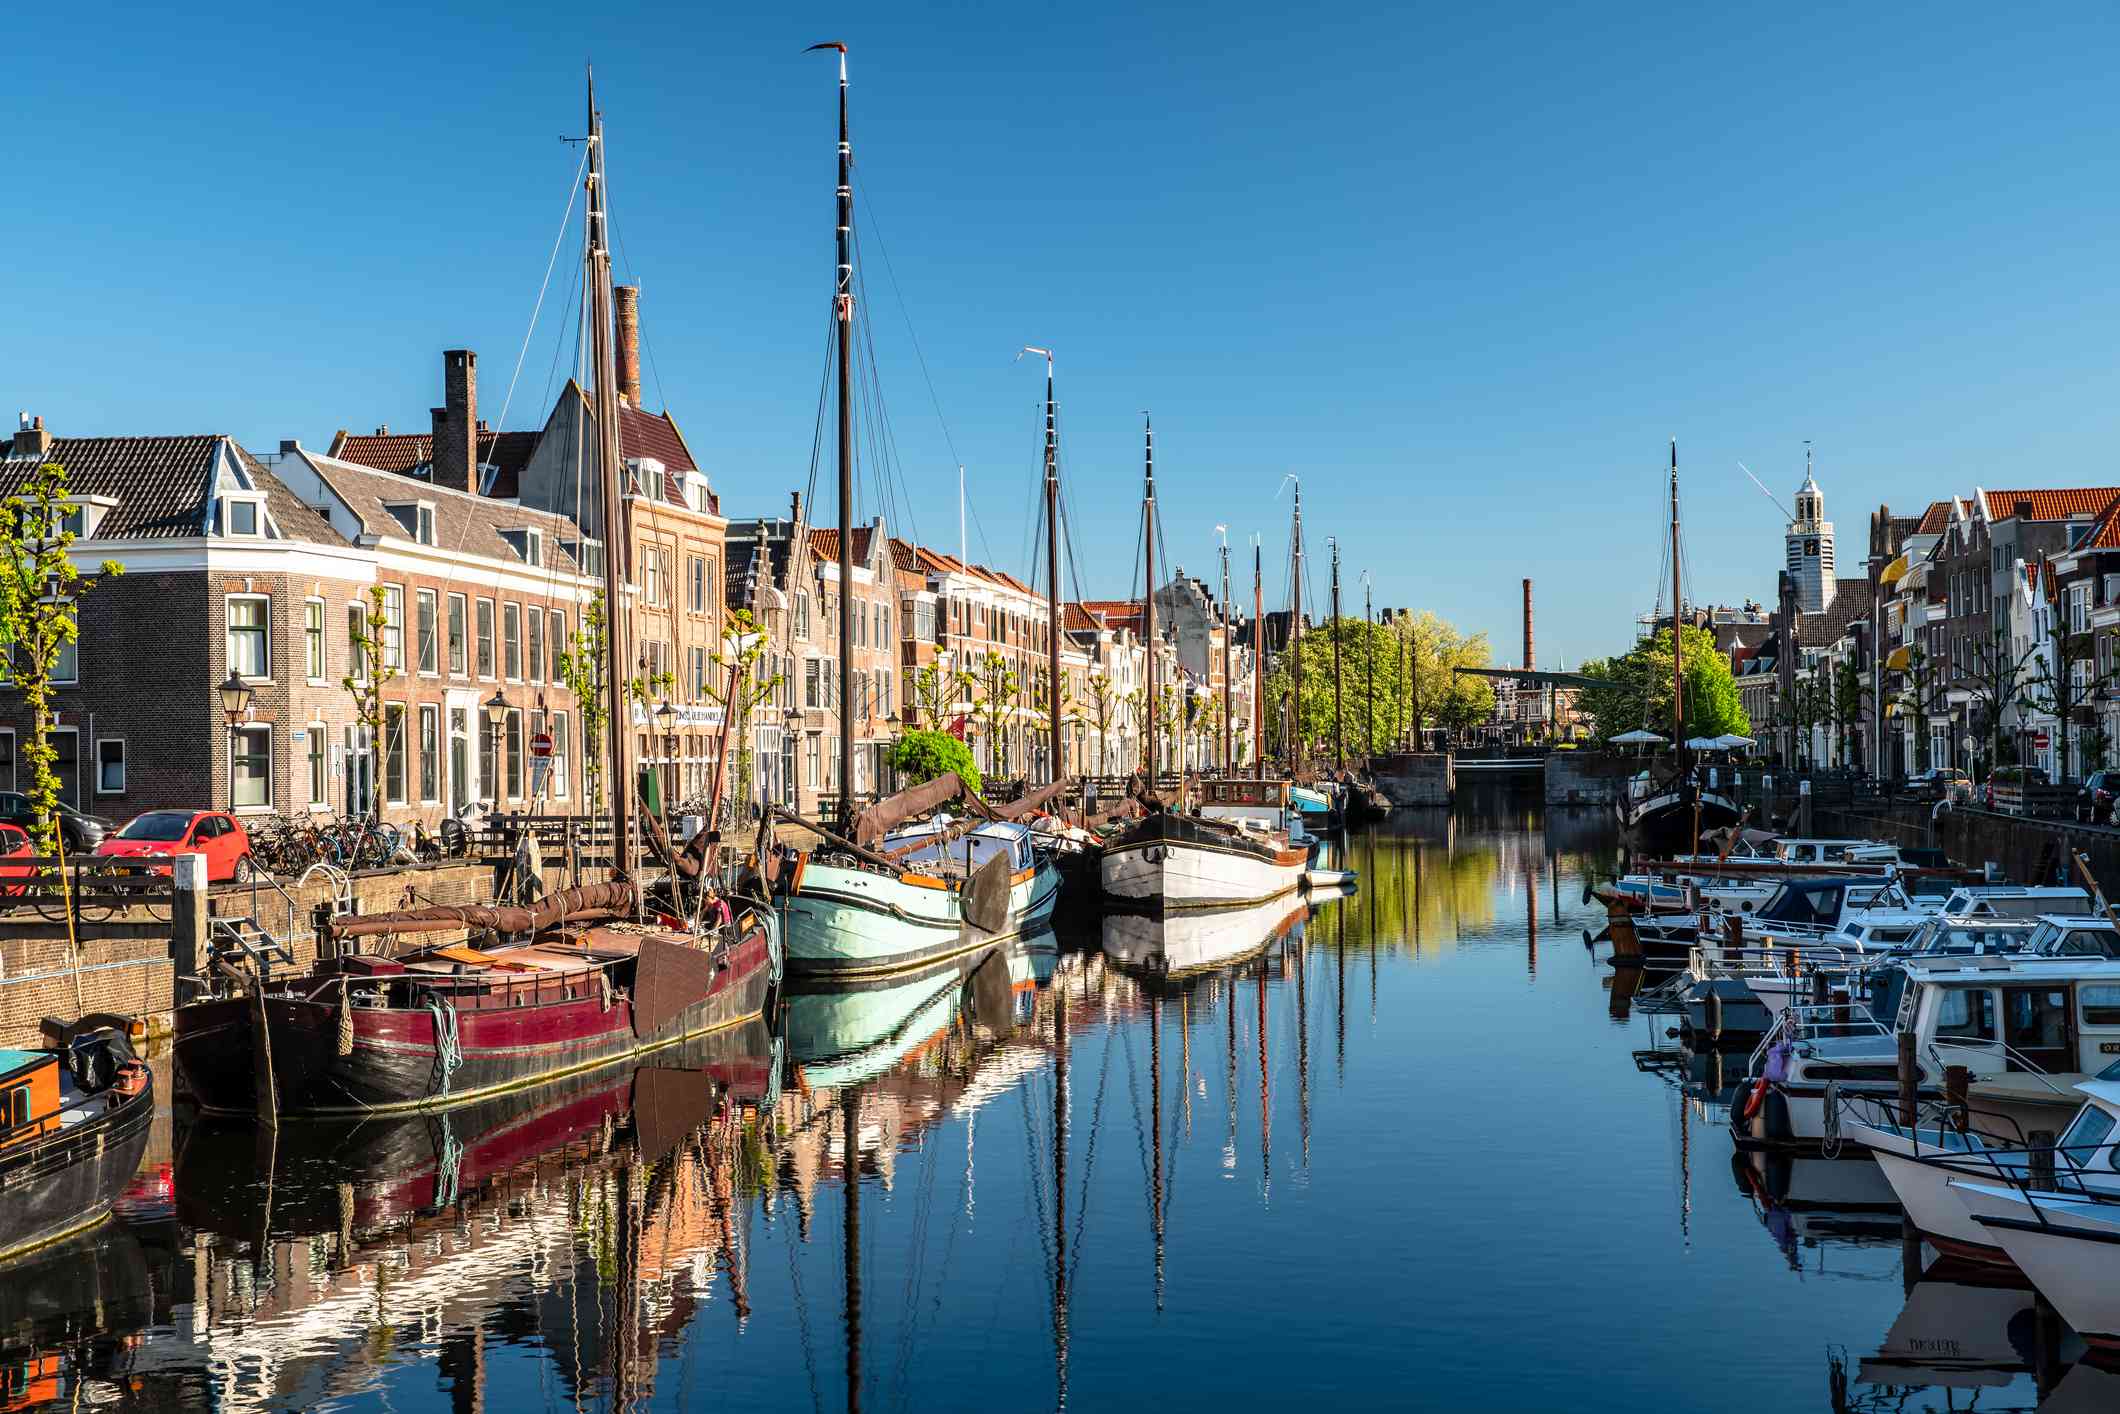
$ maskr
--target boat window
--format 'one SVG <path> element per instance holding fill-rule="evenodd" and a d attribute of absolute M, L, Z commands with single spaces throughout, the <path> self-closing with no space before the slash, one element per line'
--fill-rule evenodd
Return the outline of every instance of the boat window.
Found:
<path fill-rule="evenodd" d="M 2053 955 L 2065 956 L 2110 957 L 2115 955 L 2116 935 L 2109 930 L 2097 929 L 2077 929 L 2068 933 L 2052 950 Z"/>
<path fill-rule="evenodd" d="M 2083 1024 L 2090 1026 L 2120 1026 L 2120 984 L 2102 984 L 2086 983 L 2079 988 L 2079 1000 Z"/>
<path fill-rule="evenodd" d="M 20 1085 L 9 1090 L 0 1106 L 0 1116 L 11 1129 L 28 1124 L 30 1113 L 30 1086 Z"/>
<path fill-rule="evenodd" d="M 2057 1153 L 2065 1156 L 2068 1162 L 2080 1168 L 2086 1165 L 2097 1150 L 2108 1141 L 2115 1126 L 2115 1117 L 2095 1104 L 2085 1104 L 2057 1144 Z"/>
<path fill-rule="evenodd" d="M 1988 990 L 1950 988 L 1943 991 L 1939 1002 L 1935 1035 L 1940 1040 L 1992 1043 L 1997 1037 L 1994 1009 L 1994 993 Z"/>
<path fill-rule="evenodd" d="M 2018 1050 L 2045 1050 L 2066 1047 L 2068 1043 L 2068 987 L 2020 987 L 2003 989 L 2007 1043 Z"/>

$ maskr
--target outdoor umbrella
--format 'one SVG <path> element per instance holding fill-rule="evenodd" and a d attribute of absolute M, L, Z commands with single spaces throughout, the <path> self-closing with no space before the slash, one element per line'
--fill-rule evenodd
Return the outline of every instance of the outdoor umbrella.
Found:
<path fill-rule="evenodd" d="M 1756 744 L 1754 739 L 1737 734 L 1731 733 L 1717 739 L 1717 744 L 1724 749 L 1741 749 L 1750 747 Z"/>
<path fill-rule="evenodd" d="M 1635 729 L 1615 736 L 1610 739 L 1611 743 L 1616 745 L 1651 744 L 1661 744 L 1667 739 L 1646 729 Z"/>
<path fill-rule="evenodd" d="M 1718 750 L 1725 749 L 1726 743 L 1724 738 L 1695 737 L 1687 740 L 1686 747 L 1690 750 Z"/>

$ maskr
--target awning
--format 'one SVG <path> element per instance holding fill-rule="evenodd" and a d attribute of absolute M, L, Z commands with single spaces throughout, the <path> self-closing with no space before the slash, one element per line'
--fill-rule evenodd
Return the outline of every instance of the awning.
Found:
<path fill-rule="evenodd" d="M 1890 653 L 1885 662 L 1885 666 L 1888 670 L 1905 671 L 1910 668 L 1910 655 L 1911 645 L 1902 644 Z"/>
<path fill-rule="evenodd" d="M 1909 572 L 1910 562 L 1907 554 L 1903 553 L 1885 568 L 1880 577 L 1880 585 L 1885 586 L 1892 586 Z"/>

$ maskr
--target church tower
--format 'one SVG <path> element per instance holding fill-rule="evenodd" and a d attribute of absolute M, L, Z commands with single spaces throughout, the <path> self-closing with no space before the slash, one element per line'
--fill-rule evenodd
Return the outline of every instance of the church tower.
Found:
<path fill-rule="evenodd" d="M 1831 604 L 1836 586 L 1833 525 L 1824 518 L 1824 497 L 1812 474 L 1810 448 L 1806 445 L 1806 477 L 1795 498 L 1795 518 L 1788 523 L 1785 539 L 1785 567 L 1795 585 L 1798 610 L 1807 613 L 1823 612 Z"/>

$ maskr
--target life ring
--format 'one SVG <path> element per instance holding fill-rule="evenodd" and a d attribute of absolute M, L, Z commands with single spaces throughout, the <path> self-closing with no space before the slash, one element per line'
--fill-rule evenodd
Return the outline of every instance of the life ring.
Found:
<path fill-rule="evenodd" d="M 1770 1088 L 1770 1082 L 1762 1076 L 1755 1084 L 1747 1098 L 1741 1114 L 1741 1120 L 1746 1123 L 1750 1123 L 1758 1113 Z"/>

